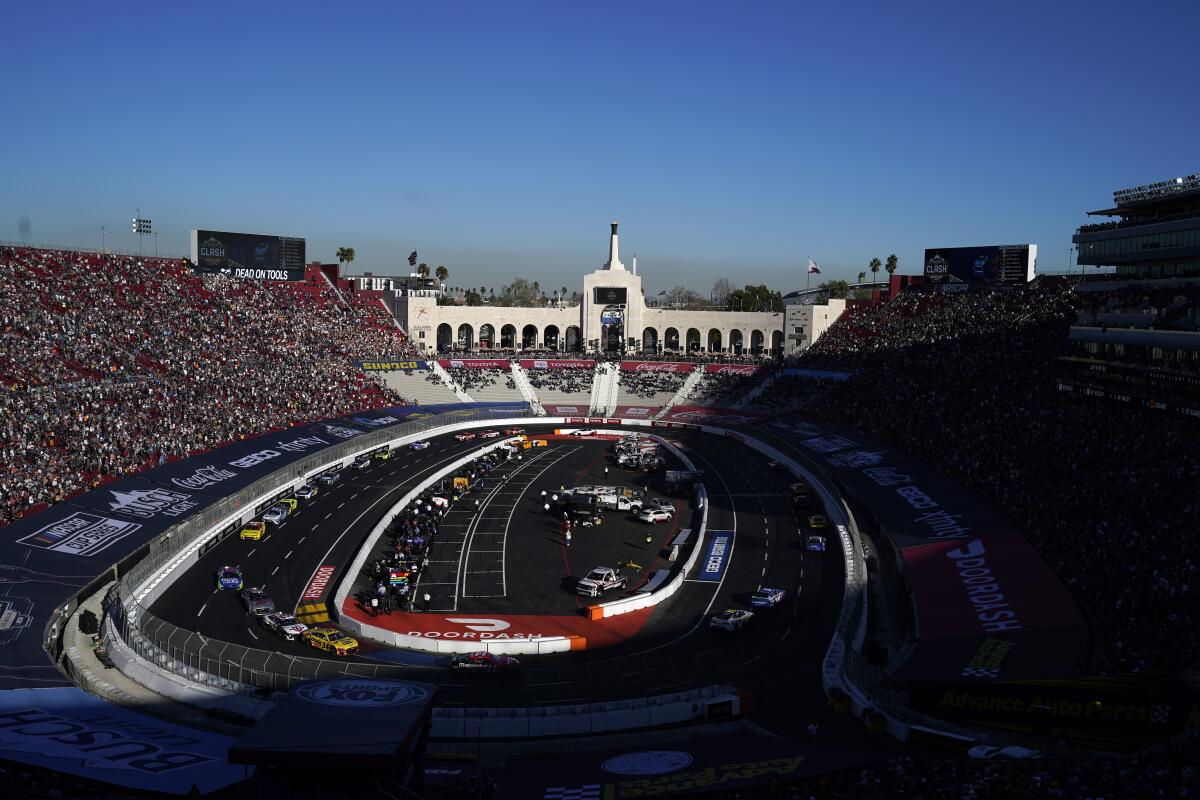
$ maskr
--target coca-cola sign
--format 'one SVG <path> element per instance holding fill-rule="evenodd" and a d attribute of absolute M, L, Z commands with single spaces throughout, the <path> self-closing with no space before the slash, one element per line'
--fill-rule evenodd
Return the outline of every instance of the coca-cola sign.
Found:
<path fill-rule="evenodd" d="M 711 374 L 753 375 L 761 369 L 760 365 L 750 364 L 709 364 L 705 366 L 705 373 Z"/>
<path fill-rule="evenodd" d="M 621 366 L 621 371 L 642 372 L 689 373 L 693 371 L 695 365 L 691 363 L 644 361 L 622 361 Z"/>

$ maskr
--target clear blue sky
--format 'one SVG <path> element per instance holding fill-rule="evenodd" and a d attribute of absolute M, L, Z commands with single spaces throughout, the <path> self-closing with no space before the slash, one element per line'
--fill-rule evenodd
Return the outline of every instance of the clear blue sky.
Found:
<path fill-rule="evenodd" d="M 162 252 L 184 253 L 189 228 L 204 227 L 305 236 L 310 257 L 331 261 L 339 244 L 357 248 L 359 269 L 394 272 L 410 250 L 452 270 L 451 285 L 499 286 L 517 275 L 571 288 L 606 257 L 607 222 L 621 219 L 623 260 L 635 253 L 651 291 L 681 283 L 706 292 L 718 276 L 787 290 L 804 284 L 803 263 L 811 254 L 831 277 L 852 278 L 872 257 L 898 253 L 902 271 L 918 271 L 923 247 L 1036 241 L 1042 269 L 1063 268 L 1072 230 L 1118 188 L 1200 170 L 1196 45 L 1200 2 L 1177 3 L 811 3 L 676 2 L 528 3 L 12 3 L 0 11 L 5 118 L 0 129 L 0 239 L 18 239 L 26 216 L 29 241 L 98 247 L 103 224 L 111 248 L 137 247 L 128 222 L 136 206 L 156 222 Z"/>

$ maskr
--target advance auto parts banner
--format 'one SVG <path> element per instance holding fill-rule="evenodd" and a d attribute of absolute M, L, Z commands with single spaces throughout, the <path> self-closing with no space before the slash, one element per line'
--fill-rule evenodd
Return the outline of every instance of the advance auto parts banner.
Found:
<path fill-rule="evenodd" d="M 573 360 L 563 359 L 559 360 L 549 359 L 521 359 L 518 364 L 524 369 L 593 369 L 595 362 L 591 360 Z"/>
<path fill-rule="evenodd" d="M 690 363 L 647 361 L 621 361 L 621 370 L 625 372 L 660 372 L 684 374 L 691 373 L 697 365 Z"/>
<path fill-rule="evenodd" d="M 20 689 L 0 692 L 0 758 L 45 768 L 140 791 L 186 795 L 193 785 L 204 795 L 243 780 L 247 773 L 243 767 L 230 767 L 226 754 L 235 739 L 147 717 L 101 700 L 74 687 L 45 689 Z"/>

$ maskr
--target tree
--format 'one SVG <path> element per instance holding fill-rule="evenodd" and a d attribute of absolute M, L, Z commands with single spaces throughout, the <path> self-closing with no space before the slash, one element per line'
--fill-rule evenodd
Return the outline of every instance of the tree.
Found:
<path fill-rule="evenodd" d="M 732 285 L 729 279 L 725 278 L 720 278 L 714 284 L 710 296 L 713 304 L 720 306 L 728 305 L 730 296 L 733 291 Z"/>
<path fill-rule="evenodd" d="M 428 278 L 430 273 L 429 266 L 425 263 L 420 263 L 417 268 L 417 273 L 423 278 Z"/>
<path fill-rule="evenodd" d="M 418 256 L 417 251 L 412 251 L 408 257 L 408 262 L 411 268 L 416 266 L 418 260 Z"/>
<path fill-rule="evenodd" d="M 872 274 L 872 282 L 877 281 L 877 275 L 883 263 L 877 258 L 872 258 L 869 264 L 869 269 Z"/>
<path fill-rule="evenodd" d="M 863 283 L 866 277 L 866 272 L 864 271 L 858 273 L 857 280 L 859 284 Z"/>
<path fill-rule="evenodd" d="M 818 288 L 823 289 L 828 291 L 831 298 L 838 299 L 845 299 L 849 289 L 848 283 L 844 280 L 833 280 L 820 283 Z"/>
<path fill-rule="evenodd" d="M 734 290 L 728 294 L 726 306 L 730 310 L 757 312 L 783 311 L 783 301 L 780 293 L 769 289 L 766 285 L 748 285 L 741 289 Z"/>
<path fill-rule="evenodd" d="M 708 298 L 704 298 L 692 289 L 680 285 L 666 291 L 665 302 L 673 308 L 682 309 L 698 309 L 709 308 L 713 305 Z"/>
<path fill-rule="evenodd" d="M 438 265 L 435 271 L 435 276 L 440 283 L 444 283 L 448 279 L 449 273 L 448 269 L 441 265 Z"/>
<path fill-rule="evenodd" d="M 894 254 L 887 256 L 885 269 L 889 276 L 893 276 L 898 267 L 898 257 Z"/>
<path fill-rule="evenodd" d="M 354 247 L 339 247 L 336 253 L 339 263 L 340 264 L 344 263 L 348 264 L 352 262 L 355 258 L 356 253 Z"/>
<path fill-rule="evenodd" d="M 482 296 L 473 288 L 466 291 L 466 306 L 480 306 L 484 305 Z"/>

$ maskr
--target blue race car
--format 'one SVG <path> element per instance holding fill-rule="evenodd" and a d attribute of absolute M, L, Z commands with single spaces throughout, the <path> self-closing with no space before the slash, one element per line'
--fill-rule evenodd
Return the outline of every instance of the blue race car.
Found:
<path fill-rule="evenodd" d="M 239 591 L 243 589 L 244 583 L 242 573 L 239 567 L 233 566 L 223 566 L 217 572 L 217 588 L 220 590 Z"/>
<path fill-rule="evenodd" d="M 430 444 L 428 440 L 422 440 L 410 444 L 410 449 L 415 450 L 422 450 L 428 448 Z"/>
<path fill-rule="evenodd" d="M 806 551 L 811 552 L 822 553 L 826 551 L 826 540 L 824 536 L 813 535 L 808 537 L 806 545 Z"/>
<path fill-rule="evenodd" d="M 751 596 L 751 606 L 757 608 L 770 608 L 775 606 L 782 602 L 785 596 L 785 590 L 775 588 L 761 587 Z"/>

